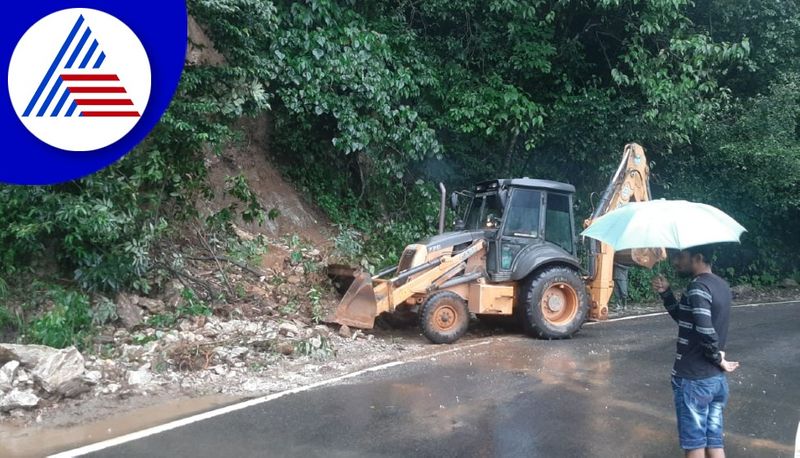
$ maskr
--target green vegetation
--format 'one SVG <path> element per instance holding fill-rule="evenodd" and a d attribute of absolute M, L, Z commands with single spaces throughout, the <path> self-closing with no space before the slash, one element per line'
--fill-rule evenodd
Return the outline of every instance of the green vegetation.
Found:
<path fill-rule="evenodd" d="M 61 344 L 80 341 L 92 320 L 86 295 L 129 289 L 145 293 L 159 284 L 152 271 L 161 260 L 160 242 L 198 214 L 192 204 L 215 191 L 229 193 L 237 202 L 206 221 L 209 233 L 226 231 L 235 214 L 255 223 L 279 217 L 279 210 L 261 208 L 243 175 L 228 178 L 225 189 L 209 190 L 203 154 L 240 140 L 233 125 L 239 118 L 269 114 L 271 159 L 296 186 L 311 197 L 342 230 L 335 242 L 343 256 L 369 267 L 394 263 L 404 245 L 432 233 L 436 222 L 438 180 L 453 188 L 491 177 L 510 175 L 544 177 L 574 183 L 578 188 L 577 215 L 590 213 L 589 193 L 603 189 L 626 142 L 642 142 L 654 163 L 653 191 L 656 196 L 700 200 L 724 208 L 750 229 L 742 245 L 720 254 L 719 265 L 738 280 L 767 285 L 796 271 L 800 243 L 795 222 L 800 220 L 800 100 L 797 95 L 800 84 L 800 8 L 797 3 L 774 0 L 602 0 L 591 2 L 494 0 L 434 1 L 344 1 L 188 0 L 189 10 L 226 59 L 224 65 L 188 64 L 174 102 L 150 137 L 126 158 L 98 174 L 62 185 L 43 187 L 0 186 L 0 299 L 38 277 L 81 292 L 65 293 L 32 324 L 32 339 Z M 255 245 L 238 247 L 237 259 L 253 259 L 264 252 Z M 18 314 L 0 306 L 0 323 L 13 322 Z M 189 307 L 188 314 L 207 313 L 206 305 Z M 293 244 L 291 261 L 300 262 L 299 249 Z"/>
<path fill-rule="evenodd" d="M 192 289 L 188 288 L 183 288 L 181 295 L 183 300 L 181 305 L 177 307 L 176 312 L 166 312 L 149 316 L 147 320 L 148 325 L 158 328 L 171 328 L 180 318 L 198 316 L 210 316 L 212 312 L 211 308 L 204 302 L 200 300 Z"/>
<path fill-rule="evenodd" d="M 52 289 L 47 292 L 49 297 L 50 308 L 39 317 L 28 324 L 27 330 L 28 334 L 28 340 L 32 343 L 46 345 L 58 348 L 74 345 L 81 349 L 87 346 L 93 330 L 92 324 L 93 320 L 88 296 L 74 291 L 68 291 L 61 289 Z"/>

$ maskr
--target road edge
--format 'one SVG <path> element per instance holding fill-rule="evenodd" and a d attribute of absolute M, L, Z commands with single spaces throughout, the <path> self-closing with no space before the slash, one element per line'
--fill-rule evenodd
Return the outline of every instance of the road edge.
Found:
<path fill-rule="evenodd" d="M 451 346 L 445 350 L 385 363 L 299 387 L 251 399 L 162 424 L 109 439 L 49 455 L 48 458 L 64 458 L 84 455 L 154 435 L 194 423 L 268 402 L 287 396 L 303 392 L 361 376 L 425 359 L 435 358 L 447 354 L 489 344 L 494 341 L 516 338 L 512 336 L 494 337 L 490 336 L 473 343 Z M 666 315 L 666 311 L 621 317 L 598 322 L 588 322 L 583 325 L 595 325 L 612 322 Z M 733 305 L 732 308 L 741 308 L 773 305 L 800 304 L 800 300 L 769 302 Z M 797 442 L 800 443 L 800 425 L 799 425 Z M 800 458 L 796 451 L 795 458 Z"/>
<path fill-rule="evenodd" d="M 361 376 L 425 359 L 434 358 L 454 352 L 473 348 L 488 344 L 495 340 L 504 340 L 503 336 L 496 339 L 489 337 L 480 341 L 462 345 L 456 345 L 441 351 L 385 363 L 349 373 L 303 386 L 251 399 L 204 412 L 109 439 L 49 455 L 48 458 L 63 458 L 80 456 L 84 455 L 164 432 L 194 423 L 268 402 L 288 396 Z"/>

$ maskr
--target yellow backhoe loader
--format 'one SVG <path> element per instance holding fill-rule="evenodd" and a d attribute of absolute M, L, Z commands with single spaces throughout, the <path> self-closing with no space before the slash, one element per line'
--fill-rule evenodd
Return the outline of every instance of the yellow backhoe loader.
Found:
<path fill-rule="evenodd" d="M 453 343 L 466 332 L 471 312 L 479 317 L 512 316 L 519 320 L 527 333 L 544 338 L 566 338 L 576 333 L 587 319 L 602 320 L 608 317 L 608 303 L 614 287 L 612 278 L 614 262 L 651 267 L 666 256 L 663 249 L 647 249 L 616 253 L 610 246 L 589 240 L 588 268 L 583 269 L 577 257 L 577 242 L 574 230 L 573 199 L 575 188 L 569 184 L 539 179 L 515 178 L 494 180 L 478 183 L 472 190 L 451 194 L 451 208 L 458 209 L 459 194 L 470 199 L 462 219 L 457 222 L 454 231 L 444 232 L 446 191 L 440 183 L 441 203 L 438 235 L 405 248 L 397 265 L 373 275 L 362 271 L 354 273 L 340 266 L 329 266 L 329 275 L 340 280 L 349 275 L 352 282 L 329 321 L 360 328 L 372 329 L 376 317 L 384 313 L 413 312 L 418 314 L 422 333 L 434 343 Z M 648 163 L 642 146 L 633 143 L 625 146 L 621 163 L 590 218 L 584 222 L 584 227 L 591 225 L 594 219 L 630 201 L 650 200 Z"/>

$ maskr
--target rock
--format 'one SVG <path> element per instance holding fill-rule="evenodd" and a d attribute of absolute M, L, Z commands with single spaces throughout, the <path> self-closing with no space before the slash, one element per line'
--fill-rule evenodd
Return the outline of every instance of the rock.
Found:
<path fill-rule="evenodd" d="M 731 287 L 732 294 L 734 298 L 742 297 L 749 295 L 753 293 L 754 289 L 751 285 L 745 284 L 742 284 Z"/>
<path fill-rule="evenodd" d="M 106 390 L 110 393 L 116 393 L 121 387 L 122 386 L 116 383 L 112 383 L 108 385 L 107 384 Z"/>
<path fill-rule="evenodd" d="M 287 356 L 291 355 L 294 351 L 294 346 L 289 342 L 282 342 L 278 344 L 277 348 L 280 353 Z"/>
<path fill-rule="evenodd" d="M 318 325 L 313 328 L 314 335 L 315 334 L 326 338 L 330 338 L 331 333 L 330 329 L 327 326 L 323 325 Z"/>
<path fill-rule="evenodd" d="M 229 370 L 227 366 L 223 364 L 219 364 L 211 367 L 208 369 L 210 370 L 218 375 L 225 375 L 228 371 Z"/>
<path fill-rule="evenodd" d="M 59 350 L 42 345 L 29 345 L 7 344 L 0 344 L 0 364 L 4 364 L 13 360 L 19 361 L 23 367 L 29 368 L 33 368 L 43 359 L 57 352 Z"/>
<path fill-rule="evenodd" d="M 16 382 L 19 384 L 25 384 L 29 383 L 31 384 L 33 383 L 28 372 L 23 369 L 19 369 L 17 372 L 15 383 Z"/>
<path fill-rule="evenodd" d="M 233 224 L 231 224 L 232 227 L 235 234 L 241 239 L 247 241 L 251 241 L 255 239 L 255 236 L 251 233 L 238 227 L 237 225 Z"/>
<path fill-rule="evenodd" d="M 39 402 L 39 397 L 37 396 L 30 390 L 23 391 L 16 388 L 1 398 L 0 399 L 0 411 L 8 412 L 14 409 L 25 408 L 31 408 L 37 406 Z"/>
<path fill-rule="evenodd" d="M 234 359 L 235 358 L 239 358 L 245 356 L 248 352 L 249 354 L 249 349 L 246 347 L 241 346 L 237 346 L 230 349 L 229 354 L 230 358 Z"/>
<path fill-rule="evenodd" d="M 117 297 L 116 304 L 116 312 L 121 322 L 126 329 L 130 329 L 142 323 L 143 319 L 143 312 L 134 301 L 133 296 L 121 292 Z"/>
<path fill-rule="evenodd" d="M 290 284 L 296 285 L 302 282 L 302 278 L 296 275 L 292 275 L 287 278 L 287 282 Z"/>
<path fill-rule="evenodd" d="M 796 288 L 799 286 L 797 281 L 792 278 L 785 278 L 780 282 L 779 286 L 782 288 Z"/>
<path fill-rule="evenodd" d="M 114 339 L 113 335 L 99 335 L 94 338 L 94 342 L 97 344 L 110 344 L 114 343 Z"/>
<path fill-rule="evenodd" d="M 121 347 L 121 355 L 120 357 L 122 360 L 130 362 L 138 360 L 144 356 L 145 351 L 144 347 L 139 345 L 135 345 L 123 344 Z"/>
<path fill-rule="evenodd" d="M 3 365 L 0 369 L 0 392 L 8 391 L 12 388 L 12 384 L 14 380 L 15 375 L 20 364 L 18 361 L 10 361 Z"/>
<path fill-rule="evenodd" d="M 292 337 L 299 335 L 300 331 L 298 327 L 291 323 L 286 322 L 280 324 L 278 331 L 279 334 L 283 336 Z"/>
<path fill-rule="evenodd" d="M 102 378 L 102 373 L 99 371 L 85 371 L 83 378 L 84 382 L 90 385 L 95 385 L 99 383 Z"/>
<path fill-rule="evenodd" d="M 351 337 L 351 340 L 355 340 L 359 338 L 363 338 L 364 336 L 363 332 L 359 329 L 354 332 Z"/>
<path fill-rule="evenodd" d="M 213 352 L 222 360 L 230 364 L 237 363 L 238 359 L 246 355 L 249 351 L 249 348 L 240 346 L 238 347 L 227 348 L 223 347 L 216 347 Z"/>
<path fill-rule="evenodd" d="M 152 314 L 158 314 L 162 313 L 166 310 L 166 306 L 164 301 L 158 299 L 154 299 L 143 297 L 138 297 L 138 306 L 145 309 Z"/>
<path fill-rule="evenodd" d="M 141 385 L 145 385 L 151 382 L 152 378 L 152 374 L 146 370 L 135 370 L 137 371 L 128 370 L 126 375 L 127 383 L 130 385 L 134 385 L 136 386 Z"/>
<path fill-rule="evenodd" d="M 39 386 L 49 393 L 67 397 L 72 397 L 89 390 L 89 385 L 84 379 L 85 365 L 84 358 L 75 347 L 69 347 L 58 351 L 38 363 L 32 371 L 33 378 Z"/>
<path fill-rule="evenodd" d="M 172 330 L 163 335 L 162 339 L 166 344 L 175 343 L 181 340 L 180 339 L 180 338 L 176 331 Z"/>
<path fill-rule="evenodd" d="M 191 331 L 196 328 L 195 327 L 194 323 L 187 319 L 183 319 L 178 325 L 178 329 L 185 332 Z"/>
<path fill-rule="evenodd" d="M 173 309 L 177 307 L 182 303 L 183 299 L 182 295 L 184 288 L 183 284 L 179 280 L 174 280 L 165 287 L 164 296 L 164 302 L 166 307 Z"/>
<path fill-rule="evenodd" d="M 351 337 L 352 334 L 350 328 L 346 325 L 342 325 L 339 329 L 338 334 L 342 337 L 347 338 Z"/>

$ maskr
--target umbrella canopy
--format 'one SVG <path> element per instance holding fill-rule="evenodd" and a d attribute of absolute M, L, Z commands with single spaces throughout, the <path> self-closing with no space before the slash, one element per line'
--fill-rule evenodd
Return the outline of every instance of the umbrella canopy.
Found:
<path fill-rule="evenodd" d="M 680 200 L 675 201 L 663 199 L 643 202 L 633 202 L 607 213 L 593 222 L 581 235 L 599 240 L 612 246 L 615 251 L 636 248 L 658 247 L 682 249 L 707 244 L 725 242 L 738 242 L 741 235 L 746 229 L 728 215 L 713 206 Z"/>

